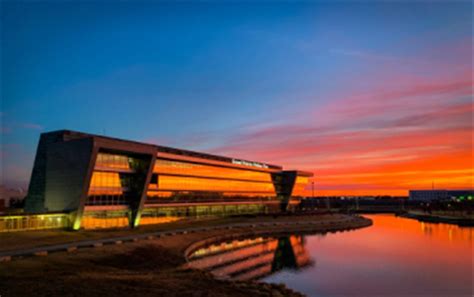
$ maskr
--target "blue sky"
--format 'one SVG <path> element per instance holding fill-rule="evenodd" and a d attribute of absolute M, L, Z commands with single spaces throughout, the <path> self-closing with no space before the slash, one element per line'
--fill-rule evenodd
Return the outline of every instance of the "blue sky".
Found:
<path fill-rule="evenodd" d="M 305 152 L 298 161 L 281 155 L 267 156 L 246 150 L 240 140 L 260 130 L 296 125 L 316 128 L 325 127 L 337 118 L 342 116 L 340 131 L 363 126 L 367 123 L 348 121 L 344 114 L 334 111 L 332 118 L 326 111 L 328 106 L 345 104 L 352 94 L 379 92 L 381 88 L 405 86 L 410 81 L 421 79 L 431 84 L 465 75 L 470 50 L 464 47 L 472 40 L 472 8 L 470 2 L 333 2 L 287 3 L 265 2 L 203 3 L 127 2 L 93 1 L 89 2 L 63 1 L 34 2 L 2 1 L 2 32 L 1 100 L 3 183 L 27 185 L 40 132 L 69 129 L 167 145 L 233 155 L 280 164 L 291 167 L 304 165 L 307 170 L 316 170 L 321 163 L 319 157 L 312 159 L 307 156 L 324 156 L 324 151 Z M 259 144 L 258 151 L 282 145 L 288 150 L 299 149 L 281 141 L 281 135 Z M 448 100 L 464 103 L 468 95 L 464 93 Z M 306 136 L 308 141 L 321 135 L 313 135 Z"/>

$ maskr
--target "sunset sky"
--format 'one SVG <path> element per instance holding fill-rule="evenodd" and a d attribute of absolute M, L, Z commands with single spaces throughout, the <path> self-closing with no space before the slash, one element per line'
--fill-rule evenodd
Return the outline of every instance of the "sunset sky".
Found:
<path fill-rule="evenodd" d="M 288 169 L 299 169 L 315 172 L 316 194 L 321 195 L 353 195 L 376 194 L 407 195 L 408 189 L 431 188 L 433 181 L 436 188 L 473 188 L 473 33 L 472 2 L 425 1 L 395 2 L 366 1 L 293 3 L 184 3 L 174 4 L 158 2 L 38 2 L 2 1 L 1 6 L 1 152 L 2 184 L 26 187 L 29 181 L 39 134 L 46 131 L 69 129 L 195 150 L 281 165 Z"/>

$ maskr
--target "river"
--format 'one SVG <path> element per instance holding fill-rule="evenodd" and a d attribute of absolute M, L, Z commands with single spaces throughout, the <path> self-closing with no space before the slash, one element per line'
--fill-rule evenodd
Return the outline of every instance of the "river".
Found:
<path fill-rule="evenodd" d="M 240 280 L 257 280 L 273 283 L 283 283 L 290 288 L 310 296 L 322 297 L 341 296 L 377 296 L 381 297 L 398 296 L 435 296 L 452 297 L 473 295 L 473 238 L 474 228 L 462 228 L 455 225 L 424 223 L 411 219 L 379 214 L 365 216 L 373 220 L 373 226 L 356 230 L 319 235 L 301 236 L 297 234 L 285 237 L 261 237 L 218 243 L 196 251 L 190 258 L 192 266 L 209 270 L 218 277 Z"/>

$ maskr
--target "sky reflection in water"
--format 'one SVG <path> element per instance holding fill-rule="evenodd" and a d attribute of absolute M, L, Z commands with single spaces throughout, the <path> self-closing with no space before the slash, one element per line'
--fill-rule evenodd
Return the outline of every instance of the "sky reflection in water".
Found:
<path fill-rule="evenodd" d="M 433 296 L 451 297 L 472 295 L 473 281 L 472 267 L 473 237 L 474 228 L 461 228 L 456 225 L 424 223 L 391 215 L 369 215 L 375 225 L 364 229 L 319 235 L 304 236 L 296 235 L 284 237 L 260 237 L 216 243 L 195 251 L 190 257 L 191 267 L 208 270 L 217 277 L 235 280 L 257 280 L 276 283 L 285 283 L 288 287 L 304 293 L 308 296 Z"/>
<path fill-rule="evenodd" d="M 473 245 L 473 228 L 462 228 L 453 225 L 424 223 L 391 215 L 372 215 L 367 217 L 373 219 L 374 225 L 368 228 L 335 234 L 307 236 L 305 247 L 315 264 L 313 267 L 300 271 L 280 271 L 264 279 L 267 282 L 283 283 L 292 288 L 311 296 L 447 296 L 472 296 L 473 284 L 472 263 Z"/>

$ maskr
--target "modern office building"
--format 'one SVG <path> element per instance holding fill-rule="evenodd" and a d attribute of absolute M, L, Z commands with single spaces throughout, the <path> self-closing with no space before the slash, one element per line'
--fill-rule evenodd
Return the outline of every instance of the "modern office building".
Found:
<path fill-rule="evenodd" d="M 80 228 L 101 228 L 127 226 L 165 222 L 187 216 L 220 215 L 225 214 L 270 212 L 294 208 L 305 193 L 305 188 L 312 173 L 294 170 L 286 171 L 280 166 L 137 142 L 65 130 L 41 134 L 25 204 L 25 212 L 33 214 L 68 214 L 69 225 L 76 230 Z"/>
<path fill-rule="evenodd" d="M 474 191 L 469 189 L 463 190 L 437 190 L 431 189 L 433 190 L 409 190 L 409 199 L 416 201 L 422 201 L 426 202 L 438 200 L 449 200 L 453 199 L 462 201 L 463 200 L 474 200 Z"/>

